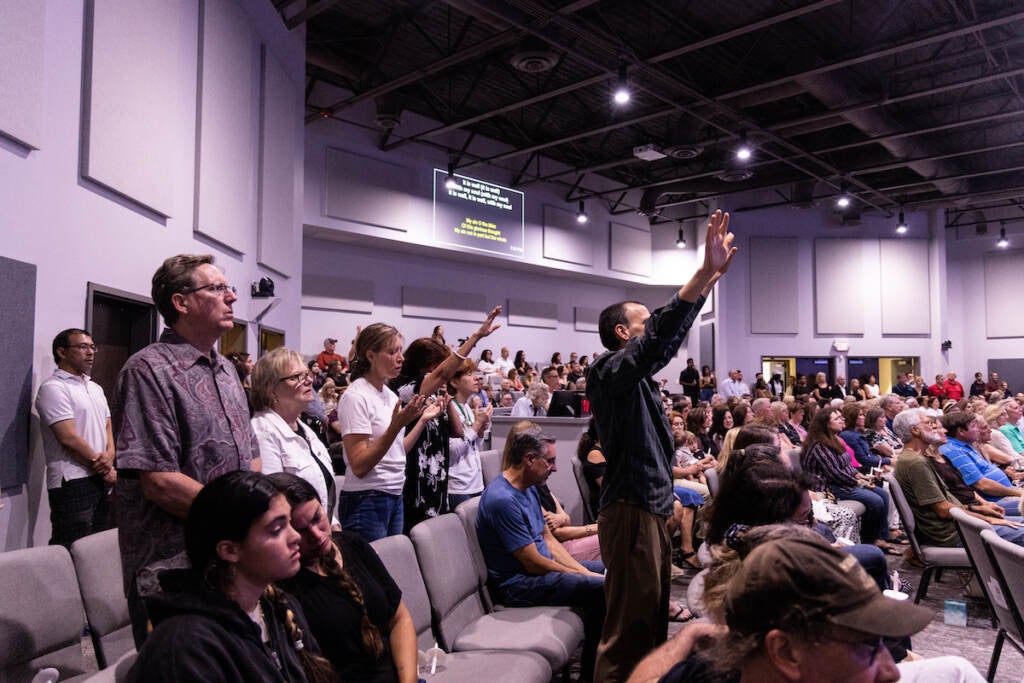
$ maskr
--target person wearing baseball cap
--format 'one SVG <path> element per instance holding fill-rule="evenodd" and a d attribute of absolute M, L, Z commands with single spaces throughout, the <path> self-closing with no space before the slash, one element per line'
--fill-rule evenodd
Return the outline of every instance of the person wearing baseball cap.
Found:
<path fill-rule="evenodd" d="M 344 357 L 339 354 L 335 351 L 337 339 L 329 337 L 324 339 L 323 344 L 324 350 L 318 354 L 316 360 L 318 365 L 322 371 L 326 372 L 332 362 L 339 362 L 343 370 L 347 370 L 347 362 Z"/>
<path fill-rule="evenodd" d="M 724 597 L 724 615 L 729 631 L 727 647 L 743 681 L 786 681 L 805 680 L 858 681 L 894 681 L 901 677 L 885 641 L 905 638 L 925 628 L 931 621 L 933 610 L 885 595 L 852 556 L 817 540 L 806 538 L 782 538 L 758 546 L 743 561 L 736 574 L 728 583 Z"/>

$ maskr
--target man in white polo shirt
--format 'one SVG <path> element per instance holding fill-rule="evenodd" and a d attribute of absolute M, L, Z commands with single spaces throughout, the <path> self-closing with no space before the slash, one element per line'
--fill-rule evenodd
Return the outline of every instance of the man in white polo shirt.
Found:
<path fill-rule="evenodd" d="M 80 329 L 72 328 L 60 332 L 53 340 L 52 350 L 57 369 L 39 388 L 35 403 L 42 425 L 48 495 L 51 511 L 52 536 L 49 544 L 69 546 L 79 538 L 110 528 L 108 513 L 108 487 L 115 481 L 114 446 L 109 408 L 101 387 L 90 379 L 88 374 L 94 363 L 96 347 L 89 333 Z"/>

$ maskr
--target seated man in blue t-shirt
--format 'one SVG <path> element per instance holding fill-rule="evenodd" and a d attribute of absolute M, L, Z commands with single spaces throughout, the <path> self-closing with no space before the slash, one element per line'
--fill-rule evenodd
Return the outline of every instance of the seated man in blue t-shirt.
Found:
<path fill-rule="evenodd" d="M 977 417 L 958 411 L 943 416 L 942 423 L 947 432 L 947 443 L 938 449 L 959 471 L 965 483 L 987 500 L 1001 506 L 1010 514 L 1018 514 L 1021 495 L 1024 491 L 1013 486 L 1008 476 L 997 466 L 985 459 L 972 445 L 979 439 L 979 426 Z"/>
<path fill-rule="evenodd" d="M 489 581 L 497 600 L 508 606 L 565 605 L 584 608 L 585 636 L 581 661 L 581 677 L 588 681 L 592 676 L 594 659 L 605 614 L 603 563 L 593 561 L 578 562 L 569 554 L 546 526 L 539 497 L 534 485 L 544 483 L 556 467 L 555 440 L 534 425 L 524 430 L 513 430 L 506 441 L 505 456 L 506 469 L 486 487 L 479 504 L 477 522 L 477 534 L 488 571 Z"/>

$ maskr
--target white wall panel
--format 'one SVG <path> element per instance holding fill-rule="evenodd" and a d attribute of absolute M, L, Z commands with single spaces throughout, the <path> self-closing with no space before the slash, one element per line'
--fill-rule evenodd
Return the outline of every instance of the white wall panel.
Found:
<path fill-rule="evenodd" d="M 414 201 L 409 189 L 413 175 L 409 167 L 336 148 L 329 147 L 326 151 L 326 166 L 324 200 L 324 214 L 331 217 L 405 232 L 411 220 L 416 220 Z M 431 169 L 423 169 L 426 174 Z"/>
<path fill-rule="evenodd" d="M 563 208 L 545 204 L 543 208 L 543 258 L 556 260 L 580 265 L 593 266 L 594 241 L 589 223 L 579 224 L 576 213 Z"/>
<path fill-rule="evenodd" d="M 299 224 L 295 216 L 296 177 L 294 163 L 301 144 L 295 133 L 296 112 L 301 112 L 300 90 L 288 77 L 280 63 L 273 54 L 264 47 L 262 51 L 262 67 L 263 77 L 260 136 L 260 175 L 258 240 L 259 246 L 258 257 L 259 263 L 289 277 L 298 263 L 294 256 L 294 244 L 299 238 Z"/>
<path fill-rule="evenodd" d="M 531 301 L 520 299 L 510 299 L 508 303 L 508 319 L 510 327 L 528 327 L 554 329 L 558 328 L 558 303 Z"/>
<path fill-rule="evenodd" d="M 780 334 L 799 334 L 799 312 L 796 303 L 798 296 L 798 239 L 792 238 L 751 237 L 750 242 L 750 315 L 751 333 Z"/>
<path fill-rule="evenodd" d="M 610 222 L 610 259 L 609 266 L 611 270 L 649 277 L 652 271 L 652 262 L 651 253 L 652 247 L 651 234 L 649 230 L 614 222 Z"/>
<path fill-rule="evenodd" d="M 1000 253 L 984 253 L 984 291 L 986 334 L 988 339 L 1018 337 L 1024 337 L 1024 316 L 1021 312 L 1020 299 L 1020 292 L 1024 290 L 1024 251 L 1012 251 Z"/>
<path fill-rule="evenodd" d="M 924 240 L 880 239 L 879 244 L 880 254 L 879 258 L 880 272 L 885 283 L 881 288 L 881 330 L 884 335 L 931 334 L 928 242 Z"/>
<path fill-rule="evenodd" d="M 173 215 L 174 176 L 167 173 L 167 165 L 182 142 L 176 135 L 176 116 L 181 95 L 178 80 L 179 60 L 194 60 L 194 54 L 182 55 L 179 33 L 180 19 L 183 12 L 196 10 L 179 0 L 117 0 L 112 2 L 87 2 L 86 12 L 91 14 L 92 31 L 87 17 L 84 50 L 91 68 L 84 73 L 81 172 L 83 176 L 165 217 Z"/>
<path fill-rule="evenodd" d="M 449 291 L 407 286 L 402 286 L 402 317 L 429 318 L 439 322 L 450 321 L 464 321 L 479 322 L 483 320 L 488 310 L 484 294 Z"/>
<path fill-rule="evenodd" d="M 41 126 L 44 77 L 44 31 L 46 8 L 46 0 L 0 0 L 0 133 L 27 147 L 38 149 L 41 145 Z"/>
<path fill-rule="evenodd" d="M 865 304 L 862 283 L 865 274 L 864 253 L 864 243 L 878 244 L 875 240 L 839 239 L 816 239 L 814 243 L 815 253 L 815 329 L 818 334 L 862 335 L 865 329 Z"/>
<path fill-rule="evenodd" d="M 201 3 L 200 64 L 200 99 L 198 131 L 197 190 L 194 230 L 243 254 L 255 248 L 257 214 L 258 129 L 259 115 L 259 47 L 245 13 L 233 0 L 210 0 Z"/>

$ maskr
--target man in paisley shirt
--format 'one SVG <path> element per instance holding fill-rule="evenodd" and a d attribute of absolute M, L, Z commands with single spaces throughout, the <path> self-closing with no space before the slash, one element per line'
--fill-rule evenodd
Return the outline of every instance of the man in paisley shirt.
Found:
<path fill-rule="evenodd" d="M 217 340 L 233 326 L 232 305 L 238 298 L 210 255 L 178 255 L 167 259 L 152 277 L 152 298 L 168 327 L 157 341 L 130 357 L 119 375 L 113 410 L 117 465 L 116 510 L 125 585 L 136 643 L 140 646 L 147 633 L 147 617 L 143 597 L 159 590 L 157 572 L 167 568 L 187 566 L 184 539 L 184 521 L 192 501 L 204 484 L 225 472 L 260 468 L 257 440 L 251 428 L 246 397 L 233 365 L 214 350 Z"/>

